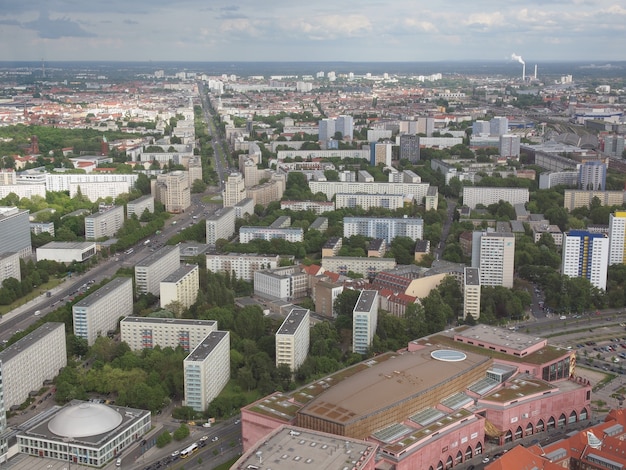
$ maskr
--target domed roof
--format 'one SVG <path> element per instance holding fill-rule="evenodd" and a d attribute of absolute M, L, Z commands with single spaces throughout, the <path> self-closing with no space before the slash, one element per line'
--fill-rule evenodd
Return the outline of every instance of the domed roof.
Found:
<path fill-rule="evenodd" d="M 70 406 L 63 409 L 48 423 L 48 427 L 51 432 L 57 435 L 64 437 L 75 438 L 93 436 L 108 432 L 116 428 L 122 421 L 122 416 L 112 408 L 102 404 L 88 402 Z"/>

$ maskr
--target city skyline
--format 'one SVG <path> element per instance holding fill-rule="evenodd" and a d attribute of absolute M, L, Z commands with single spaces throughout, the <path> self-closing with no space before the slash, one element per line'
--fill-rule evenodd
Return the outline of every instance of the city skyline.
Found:
<path fill-rule="evenodd" d="M 63 0 L 23 2 L 16 0 L 5 0 L 0 15 L 0 61 L 64 60 L 124 61 L 379 61 L 486 60 L 511 61 L 511 67 L 521 66 L 521 60 L 529 64 L 544 60 L 587 60 L 612 61 L 625 59 L 621 49 L 610 45 L 622 43 L 626 37 L 622 24 L 626 18 L 626 9 L 614 0 L 573 0 L 497 2 L 493 0 L 469 3 L 449 2 L 426 3 L 422 0 L 413 0 L 386 5 L 378 1 L 332 3 L 323 0 L 311 6 L 277 0 L 260 8 L 258 3 L 245 0 L 234 2 L 215 1 L 208 4 L 195 0 L 185 0 L 174 2 L 137 0 L 132 2 L 71 2 Z"/>

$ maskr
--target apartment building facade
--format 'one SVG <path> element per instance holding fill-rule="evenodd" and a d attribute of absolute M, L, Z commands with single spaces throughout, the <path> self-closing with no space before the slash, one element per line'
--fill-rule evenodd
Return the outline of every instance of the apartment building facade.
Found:
<path fill-rule="evenodd" d="M 198 265 L 182 265 L 175 271 L 163 279 L 160 284 L 160 304 L 163 309 L 172 302 L 178 302 L 183 308 L 188 309 L 194 304 L 197 298 L 199 287 L 199 269 Z"/>
<path fill-rule="evenodd" d="M 476 320 L 478 320 L 480 316 L 480 297 L 481 293 L 480 272 L 478 268 L 466 267 L 464 270 L 463 297 L 463 319 L 465 319 L 469 316 L 471 316 Z"/>
<path fill-rule="evenodd" d="M 294 373 L 304 362 L 308 354 L 310 338 L 310 314 L 308 309 L 298 308 L 294 308 L 289 313 L 275 335 L 276 359 L 276 366 L 285 365 Z"/>
<path fill-rule="evenodd" d="M 125 342 L 134 351 L 139 351 L 145 349 L 152 349 L 156 347 L 164 348 L 168 347 L 175 348 L 180 346 L 188 352 L 196 348 L 209 333 L 217 330 L 217 322 L 213 320 L 197 320 L 168 318 L 134 317 L 130 316 L 120 320 L 121 341 Z"/>
<path fill-rule="evenodd" d="M 150 213 L 154 213 L 154 197 L 151 195 L 146 195 L 128 202 L 127 205 L 127 216 L 129 219 L 132 215 L 136 215 L 139 219 L 146 209 Z"/>
<path fill-rule="evenodd" d="M 294 266 L 289 266 L 270 270 L 259 270 L 254 273 L 254 293 L 260 297 L 280 299 L 286 301 L 291 301 L 303 298 L 308 294 L 308 275 L 301 268 Z"/>
<path fill-rule="evenodd" d="M 527 188 L 497 187 L 478 187 L 474 186 L 470 187 L 467 186 L 463 188 L 463 205 L 473 209 L 479 204 L 486 206 L 497 203 L 501 200 L 508 202 L 512 205 L 519 204 L 526 204 L 529 200 L 529 192 Z"/>
<path fill-rule="evenodd" d="M 235 223 L 236 217 L 234 207 L 224 207 L 211 214 L 206 220 L 206 243 L 211 247 L 215 247 L 217 239 L 224 239 L 229 240 L 235 233 Z"/>
<path fill-rule="evenodd" d="M 371 346 L 377 326 L 379 301 L 378 298 L 378 292 L 374 290 L 362 290 L 353 311 L 353 324 L 352 347 L 352 351 L 359 354 L 366 354 Z"/>
<path fill-rule="evenodd" d="M 626 211 L 617 211 L 609 216 L 609 241 L 610 245 L 609 250 L 609 265 L 618 264 L 626 264 Z"/>
<path fill-rule="evenodd" d="M 349 272 L 354 272 L 360 274 L 365 278 L 371 279 L 376 276 L 377 272 L 390 270 L 396 268 L 396 262 L 394 258 L 355 257 L 335 256 L 333 257 L 323 257 L 321 265 L 324 270 L 334 272 L 342 275 L 347 276 Z"/>
<path fill-rule="evenodd" d="M 149 292 L 155 295 L 159 295 L 161 281 L 178 269 L 180 265 L 180 251 L 178 246 L 165 246 L 152 253 L 135 265 L 135 286 L 137 293 L 144 294 Z"/>
<path fill-rule="evenodd" d="M 0 207 L 0 253 L 15 252 L 22 258 L 30 256 L 32 252 L 28 210 L 21 210 L 16 207 Z"/>
<path fill-rule="evenodd" d="M 584 231 L 572 230 L 564 234 L 562 253 L 562 274 L 572 277 L 583 277 L 588 279 L 592 285 L 602 290 L 606 290 L 607 275 L 609 260 L 609 239 L 606 234 Z"/>
<path fill-rule="evenodd" d="M 280 260 L 280 255 L 269 255 L 250 253 L 235 253 L 225 254 L 211 253 L 206 255 L 206 260 L 207 270 L 218 273 L 233 274 L 238 278 L 249 282 L 253 280 L 255 271 L 265 269 L 273 269 L 278 267 Z"/>
<path fill-rule="evenodd" d="M 20 259 L 18 253 L 15 252 L 11 253 L 0 253 L 0 286 L 4 280 L 9 278 L 13 278 L 19 281 L 21 280 L 21 274 Z"/>
<path fill-rule="evenodd" d="M 177 170 L 169 173 L 158 175 L 155 187 L 155 199 L 165 205 L 165 211 L 172 213 L 179 213 L 184 212 L 189 208 L 191 204 L 189 176 L 187 171 Z"/>
<path fill-rule="evenodd" d="M 404 207 L 405 196 L 401 194 L 357 194 L 337 193 L 335 197 L 335 203 L 336 209 L 349 208 L 354 208 L 359 207 L 365 210 L 379 207 L 392 210 L 400 209 L 400 208 Z"/>
<path fill-rule="evenodd" d="M 239 234 L 239 239 L 240 243 L 247 243 L 253 240 L 259 239 L 269 241 L 273 239 L 282 239 L 291 242 L 303 242 L 304 233 L 303 229 L 298 227 L 276 228 L 252 226 L 241 226 Z"/>
<path fill-rule="evenodd" d="M 511 233 L 485 232 L 474 232 L 472 246 L 472 267 L 480 269 L 480 284 L 484 286 L 500 286 L 509 288 L 513 288 L 514 270 L 515 236 Z"/>
<path fill-rule="evenodd" d="M 247 197 L 246 192 L 245 182 L 242 174 L 238 172 L 234 172 L 229 175 L 224 183 L 224 189 L 222 193 L 223 199 L 223 207 L 231 207 L 237 204 Z"/>
<path fill-rule="evenodd" d="M 97 240 L 103 238 L 108 238 L 113 237 L 122 226 L 124 222 L 124 206 L 115 206 L 100 212 L 87 216 L 84 221 L 85 231 L 85 240 Z"/>
<path fill-rule="evenodd" d="M 343 236 L 348 237 L 359 235 L 371 238 L 384 239 L 389 245 L 395 237 L 407 237 L 415 241 L 423 238 L 423 219 L 419 218 L 398 218 L 376 217 L 344 217 L 343 222 Z"/>

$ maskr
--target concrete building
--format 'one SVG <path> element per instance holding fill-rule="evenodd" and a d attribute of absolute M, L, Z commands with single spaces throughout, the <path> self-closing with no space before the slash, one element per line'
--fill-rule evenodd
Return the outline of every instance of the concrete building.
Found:
<path fill-rule="evenodd" d="M 576 187 L 578 183 L 578 179 L 579 171 L 571 171 L 549 172 L 541 173 L 539 176 L 539 189 L 549 189 L 559 185 L 562 185 L 572 187 Z"/>
<path fill-rule="evenodd" d="M 337 299 L 338 295 L 342 293 L 344 289 L 343 283 L 335 282 L 323 279 L 314 284 L 313 291 L 311 296 L 315 303 L 315 312 L 320 315 L 331 318 L 336 318 L 336 313 L 334 309 L 335 300 Z"/>
<path fill-rule="evenodd" d="M 272 202 L 280 201 L 284 193 L 286 186 L 286 175 L 282 174 L 274 173 L 268 182 L 252 187 L 246 189 L 246 197 L 253 199 L 255 205 L 261 205 L 265 206 Z"/>
<path fill-rule="evenodd" d="M 75 196 L 80 186 L 81 193 L 86 196 L 91 193 L 91 186 L 98 187 L 98 186 L 115 188 L 115 192 L 127 193 L 131 191 L 135 185 L 139 174 L 98 174 L 90 173 L 86 174 L 74 173 L 46 173 L 42 175 L 46 186 L 46 190 L 55 192 L 64 191 L 69 191 L 71 197 Z M 41 175 L 34 175 L 37 178 Z M 96 199 L 89 199 L 94 202 Z M 26 174 L 23 178 L 27 178 Z"/>
<path fill-rule="evenodd" d="M 30 222 L 30 227 L 31 233 L 35 235 L 39 235 L 43 233 L 49 233 L 51 237 L 55 237 L 55 230 L 53 222 L 46 223 L 40 222 Z"/>
<path fill-rule="evenodd" d="M 325 270 L 334 272 L 346 277 L 350 271 L 359 274 L 368 279 L 375 277 L 378 272 L 393 269 L 397 266 L 394 258 L 355 257 L 336 256 L 334 257 L 322 257 L 322 266 Z"/>
<path fill-rule="evenodd" d="M 189 179 L 188 172 L 179 170 L 168 173 L 159 175 L 158 174 L 155 187 L 155 199 L 165 205 L 165 211 L 172 213 L 181 213 L 188 209 L 191 204 Z"/>
<path fill-rule="evenodd" d="M 233 274 L 238 278 L 250 282 L 254 279 L 254 274 L 257 270 L 277 268 L 280 262 L 280 255 L 269 255 L 250 253 L 231 253 L 227 254 L 209 253 L 206 257 L 207 270 L 218 273 Z"/>
<path fill-rule="evenodd" d="M 254 214 L 254 199 L 246 197 L 231 207 L 233 207 L 235 211 L 235 218 L 238 219 L 245 218 L 246 215 L 250 215 Z"/>
<path fill-rule="evenodd" d="M 17 407 L 27 400 L 31 391 L 40 390 L 45 380 L 52 380 L 67 363 L 65 324 L 48 322 L 38 328 L 11 345 L 0 351 L 0 361 L 2 372 L 2 385 L 4 396 L 4 408 L 8 411 L 13 407 Z"/>
<path fill-rule="evenodd" d="M 57 406 L 50 409 L 48 414 L 42 414 L 41 419 L 28 421 L 22 430 L 17 435 L 18 452 L 39 459 L 43 458 L 61 460 L 60 469 L 74 465 L 102 468 L 110 461 L 119 456 L 130 446 L 143 438 L 152 428 L 150 411 L 74 400 L 62 407 Z"/>
<path fill-rule="evenodd" d="M 82 262 L 90 258 L 96 254 L 96 244 L 93 242 L 51 242 L 36 249 L 36 253 L 37 261 L 44 259 L 67 263 L 78 262 Z"/>
<path fill-rule="evenodd" d="M 127 277 L 118 277 L 113 280 L 78 302 L 72 307 L 73 321 L 73 330 L 75 335 L 86 340 L 91 347 L 99 336 L 106 336 L 108 332 L 116 330 L 120 317 L 125 317 L 133 314 L 133 286 L 132 279 Z"/>
<path fill-rule="evenodd" d="M 188 352 L 196 348 L 209 333 L 217 330 L 217 322 L 213 320 L 200 320 L 165 318 L 135 317 L 129 316 L 120 321 L 121 341 L 125 342 L 134 351 L 139 351 L 143 349 L 152 349 L 156 347 L 164 348 L 168 347 L 175 348 L 180 346 Z"/>
<path fill-rule="evenodd" d="M 247 197 L 245 183 L 242 173 L 234 172 L 229 174 L 224 184 L 224 189 L 222 193 L 223 199 L 223 207 L 231 207 L 239 203 Z"/>
<path fill-rule="evenodd" d="M 286 209 L 294 211 L 311 211 L 317 214 L 321 214 L 325 212 L 335 211 L 335 205 L 333 202 L 317 201 L 281 201 L 281 209 L 284 210 Z"/>
<path fill-rule="evenodd" d="M 518 159 L 520 155 L 520 136 L 516 134 L 504 134 L 500 136 L 499 143 L 499 150 L 500 156 L 514 159 Z"/>
<path fill-rule="evenodd" d="M 276 368 L 282 364 L 287 365 L 293 374 L 303 364 L 308 355 L 310 338 L 310 315 L 308 309 L 298 308 L 293 308 L 287 316 L 275 335 L 276 359 Z"/>
<path fill-rule="evenodd" d="M 420 160 L 420 145 L 419 141 L 420 137 L 417 135 L 405 134 L 399 135 L 399 155 L 400 159 L 407 159 L 411 162 L 414 163 Z"/>
<path fill-rule="evenodd" d="M 604 137 L 604 153 L 610 156 L 620 158 L 622 157 L 625 147 L 625 135 L 611 134 Z"/>
<path fill-rule="evenodd" d="M 479 204 L 486 206 L 497 203 L 501 200 L 508 202 L 512 205 L 519 204 L 526 204 L 529 200 L 529 192 L 527 188 L 495 187 L 469 187 L 465 186 L 463 189 L 463 205 L 473 209 Z"/>
<path fill-rule="evenodd" d="M 112 181 L 108 182 L 94 182 L 70 183 L 69 186 L 70 197 L 76 197 L 79 193 L 90 201 L 95 202 L 101 199 L 105 199 L 110 198 L 114 199 L 123 194 L 127 194 L 130 190 L 127 183 L 124 181 Z M 101 177 L 105 175 L 97 175 Z"/>
<path fill-rule="evenodd" d="M 501 135 L 507 134 L 508 130 L 509 124 L 508 118 L 499 116 L 496 116 L 489 121 L 489 131 L 490 135 L 503 136 Z"/>
<path fill-rule="evenodd" d="M 308 230 L 310 231 L 313 230 L 321 232 L 325 232 L 328 228 L 329 220 L 327 217 L 317 217 L 310 225 Z"/>
<path fill-rule="evenodd" d="M 513 288 L 514 270 L 515 236 L 511 233 L 485 232 L 474 232 L 472 244 L 472 267 L 480 269 L 480 284 L 483 286 L 500 286 L 509 288 Z"/>
<path fill-rule="evenodd" d="M 352 115 L 341 115 L 336 118 L 335 125 L 335 132 L 341 132 L 343 140 L 353 140 L 354 125 L 354 121 Z"/>
<path fill-rule="evenodd" d="M 154 197 L 151 195 L 146 195 L 128 202 L 126 208 L 127 206 L 127 218 L 129 218 L 133 215 L 136 215 L 139 219 L 146 209 L 150 213 L 154 213 Z"/>
<path fill-rule="evenodd" d="M 328 200 L 332 200 L 337 193 L 342 193 L 357 194 L 361 193 L 368 194 L 402 194 L 412 196 L 418 203 L 422 202 L 428 191 L 429 183 L 396 183 L 382 182 L 364 183 L 362 182 L 310 181 L 309 186 L 313 194 L 321 192 L 326 196 Z"/>
<path fill-rule="evenodd" d="M 376 331 L 378 318 L 378 308 L 379 304 L 378 297 L 378 292 L 374 290 L 362 290 L 353 311 L 352 352 L 360 354 L 364 354 L 368 353 L 370 348 Z"/>
<path fill-rule="evenodd" d="M 211 214 L 206 220 L 206 244 L 214 248 L 218 239 L 224 239 L 228 240 L 235 235 L 235 221 L 236 219 L 234 207 L 224 207 Z"/>
<path fill-rule="evenodd" d="M 20 258 L 18 253 L 0 253 L 0 286 L 4 280 L 9 278 L 13 278 L 21 282 L 21 273 Z"/>
<path fill-rule="evenodd" d="M 464 271 L 463 296 L 463 319 L 465 319 L 471 315 L 476 320 L 478 320 L 480 316 L 480 299 L 481 291 L 480 272 L 478 268 L 466 267 Z"/>
<path fill-rule="evenodd" d="M 556 246 L 562 246 L 563 238 L 563 233 L 557 225 L 549 224 L 531 224 L 531 229 L 533 233 L 533 238 L 535 243 L 539 242 L 543 233 L 551 236 Z"/>
<path fill-rule="evenodd" d="M 210 403 L 219 395 L 230 379 L 230 336 L 228 331 L 213 331 L 206 336 L 199 345 L 195 347 L 192 351 L 184 360 L 184 386 L 185 396 L 182 406 L 188 406 L 199 412 L 205 411 Z"/>
<path fill-rule="evenodd" d="M 6 409 L 4 403 L 4 391 L 3 380 L 2 363 L 0 360 L 0 464 L 6 462 L 8 454 L 8 437 L 6 434 L 6 428 L 7 424 L 6 419 Z"/>
<path fill-rule="evenodd" d="M 259 239 L 268 241 L 274 239 L 282 239 L 291 242 L 302 242 L 303 240 L 304 232 L 302 228 L 291 227 L 285 228 L 276 228 L 252 226 L 241 226 L 239 234 L 239 239 L 240 243 L 247 243 L 252 240 Z"/>
<path fill-rule="evenodd" d="M 124 222 L 124 206 L 114 206 L 103 211 L 87 216 L 84 221 L 85 229 L 85 240 L 97 240 L 103 238 L 108 238 L 113 237 L 122 226 Z"/>
<path fill-rule="evenodd" d="M 254 293 L 258 296 L 271 299 L 280 299 L 284 301 L 294 301 L 304 298 L 308 293 L 308 275 L 299 266 L 288 266 L 276 268 L 271 270 L 257 270 L 254 274 Z"/>
<path fill-rule="evenodd" d="M 32 252 L 28 210 L 21 210 L 16 207 L 0 207 L 0 253 L 14 252 L 18 254 L 21 259 L 30 256 Z"/>
<path fill-rule="evenodd" d="M 356 235 L 360 235 L 371 238 L 379 238 L 384 239 L 389 245 L 395 237 L 408 237 L 415 241 L 423 237 L 423 219 L 419 218 L 396 218 L 374 217 L 344 217 L 343 222 L 343 236 L 347 238 Z"/>
<path fill-rule="evenodd" d="M 195 302 L 197 298 L 199 287 L 199 269 L 198 265 L 188 265 L 182 265 L 175 271 L 163 279 L 160 284 L 160 306 L 164 308 L 173 302 L 178 302 L 185 309 L 190 308 Z"/>
<path fill-rule="evenodd" d="M 435 186 L 430 186 L 427 191 L 427 193 L 424 199 L 424 207 L 426 211 L 433 210 L 438 210 L 438 188 Z"/>
<path fill-rule="evenodd" d="M 383 164 L 385 166 L 391 166 L 392 158 L 392 152 L 393 144 L 390 142 L 371 142 L 370 145 L 370 165 L 375 166 L 379 164 Z"/>
<path fill-rule="evenodd" d="M 561 273 L 570 277 L 583 277 L 589 280 L 592 285 L 602 290 L 606 290 L 607 274 L 609 259 L 609 237 L 605 234 L 592 233 L 587 231 L 572 230 L 564 234 L 563 243 Z"/>
<path fill-rule="evenodd" d="M 144 294 L 149 292 L 155 295 L 159 295 L 161 281 L 174 272 L 180 267 L 180 251 L 178 246 L 170 246 L 166 245 L 146 257 L 137 263 L 135 267 L 135 286 L 137 293 Z"/>
<path fill-rule="evenodd" d="M 322 247 L 322 257 L 330 257 L 337 256 L 342 246 L 343 240 L 341 237 L 329 237 L 326 241 Z"/>
<path fill-rule="evenodd" d="M 618 206 L 623 205 L 625 200 L 624 191 L 599 191 L 577 190 L 565 190 L 564 192 L 564 208 L 571 212 L 573 210 L 580 207 L 590 207 L 594 198 L 598 198 L 601 205 Z"/>
<path fill-rule="evenodd" d="M 335 203 L 336 209 L 349 208 L 354 208 L 359 207 L 365 210 L 368 210 L 372 208 L 385 208 L 391 210 L 399 209 L 404 207 L 405 197 L 401 194 L 361 194 L 337 193 L 335 196 Z"/>
<path fill-rule="evenodd" d="M 334 136 L 335 132 L 335 126 L 336 124 L 335 119 L 330 118 L 326 118 L 318 121 L 318 140 L 322 142 L 328 141 Z"/>
<path fill-rule="evenodd" d="M 617 211 L 613 214 L 610 214 L 609 225 L 609 265 L 618 264 L 626 264 L 626 211 Z"/>
<path fill-rule="evenodd" d="M 606 182 L 607 164 L 601 161 L 588 161 L 579 165 L 578 172 L 579 170 L 578 179 L 578 188 L 587 191 L 605 191 L 606 187 Z"/>

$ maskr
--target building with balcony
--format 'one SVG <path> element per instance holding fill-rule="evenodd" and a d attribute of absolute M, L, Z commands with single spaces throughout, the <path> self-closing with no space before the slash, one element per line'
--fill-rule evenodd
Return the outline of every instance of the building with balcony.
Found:
<path fill-rule="evenodd" d="M 594 233 L 585 231 L 572 230 L 564 234 L 562 253 L 562 263 L 561 270 L 562 274 L 572 277 L 582 277 L 588 279 L 592 285 L 599 289 L 606 290 L 607 277 L 609 260 L 609 239 L 606 234 Z"/>
<path fill-rule="evenodd" d="M 253 226 L 241 226 L 239 234 L 239 239 L 240 243 L 246 243 L 257 239 L 269 241 L 273 239 L 282 239 L 291 242 L 303 242 L 304 233 L 303 229 L 298 227 L 276 228 Z"/>
<path fill-rule="evenodd" d="M 174 213 L 179 213 L 184 212 L 189 208 L 191 204 L 189 176 L 187 171 L 176 170 L 169 173 L 162 174 L 157 176 L 155 188 L 155 199 L 163 204 L 167 212 Z"/>
<path fill-rule="evenodd" d="M 609 224 L 609 265 L 618 264 L 626 264 L 626 211 L 617 211 L 610 215 Z"/>
<path fill-rule="evenodd" d="M 218 239 L 231 240 L 229 239 L 235 235 L 235 225 L 236 215 L 233 207 L 224 207 L 211 214 L 206 220 L 206 244 L 214 248 Z"/>
<path fill-rule="evenodd" d="M 479 269 L 480 275 L 480 284 L 483 286 L 500 286 L 509 288 L 513 288 L 514 270 L 515 236 L 511 233 L 485 232 L 474 232 L 472 246 L 472 267 Z"/>
<path fill-rule="evenodd" d="M 287 316 L 278 330 L 275 336 L 276 358 L 276 366 L 285 365 L 294 373 L 304 362 L 308 355 L 310 338 L 310 315 L 308 309 L 297 308 L 293 308 Z"/>
<path fill-rule="evenodd" d="M 209 253 L 206 257 L 207 270 L 218 273 L 229 274 L 234 274 L 236 278 L 251 282 L 254 277 L 254 273 L 259 270 L 277 268 L 280 262 L 280 255 L 267 255 L 251 253 L 231 253 L 227 254 Z"/>
<path fill-rule="evenodd" d="M 343 236 L 347 238 L 356 235 L 372 238 L 378 238 L 383 239 L 389 244 L 397 237 L 407 237 L 415 241 L 423 237 L 423 219 L 419 218 L 399 218 L 377 217 L 344 217 L 343 222 Z"/>
<path fill-rule="evenodd" d="M 527 188 L 495 187 L 480 187 L 474 186 L 470 187 L 466 186 L 463 189 L 463 205 L 473 209 L 479 204 L 486 206 L 493 204 L 497 204 L 500 200 L 507 202 L 514 206 L 516 204 L 526 204 L 529 200 L 529 192 Z"/>
<path fill-rule="evenodd" d="M 127 206 L 127 216 L 129 219 L 132 215 L 136 215 L 139 219 L 146 210 L 150 213 L 154 213 L 154 197 L 151 195 L 146 195 L 128 202 L 126 208 Z"/>
<path fill-rule="evenodd" d="M 113 237 L 122 226 L 124 222 L 124 206 L 114 206 L 103 211 L 87 216 L 84 221 L 85 229 L 85 240 L 97 240 L 103 238 L 108 238 Z"/>
<path fill-rule="evenodd" d="M 130 316 L 120 320 L 121 341 L 125 342 L 134 351 L 139 351 L 143 349 L 152 349 L 156 347 L 165 348 L 170 347 L 174 349 L 179 346 L 188 352 L 195 348 L 210 333 L 217 330 L 217 322 L 213 320 L 197 320 L 168 318 L 134 317 Z"/>
<path fill-rule="evenodd" d="M 178 246 L 170 246 L 166 245 L 146 257 L 137 263 L 135 267 L 135 286 L 137 293 L 144 294 L 149 292 L 158 296 L 160 291 L 160 285 L 161 281 L 174 272 L 180 267 L 180 251 Z"/>
<path fill-rule="evenodd" d="M 195 302 L 197 298 L 199 287 L 199 269 L 198 265 L 191 265 L 187 264 L 181 266 L 175 271 L 163 279 L 160 284 L 160 304 L 162 308 L 166 308 L 171 302 L 177 302 L 185 309 L 190 308 Z"/>
<path fill-rule="evenodd" d="M 464 271 L 463 296 L 463 317 L 465 320 L 468 316 L 472 316 L 476 320 L 478 320 L 480 316 L 480 299 L 481 291 L 480 272 L 478 268 L 466 267 Z"/>

